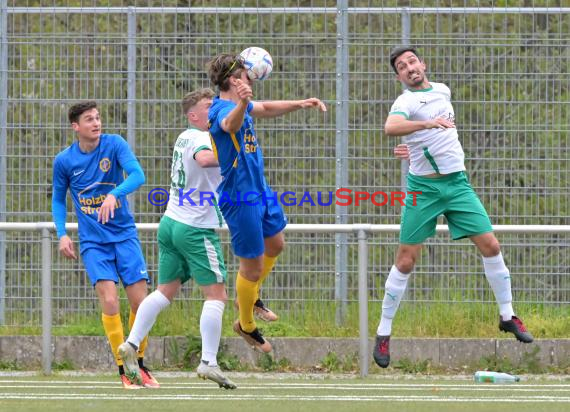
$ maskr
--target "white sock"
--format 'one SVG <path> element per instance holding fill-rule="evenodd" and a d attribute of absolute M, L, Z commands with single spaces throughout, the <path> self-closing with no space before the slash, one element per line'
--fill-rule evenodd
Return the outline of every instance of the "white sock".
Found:
<path fill-rule="evenodd" d="M 510 320 L 514 314 L 512 303 L 512 299 L 510 273 L 504 262 L 502 254 L 500 252 L 497 256 L 491 257 L 482 257 L 486 277 L 493 291 L 499 307 L 500 314 L 503 320 Z"/>
<path fill-rule="evenodd" d="M 392 322 L 402 297 L 405 291 L 410 274 L 402 274 L 394 264 L 391 269 L 385 285 L 385 294 L 383 299 L 381 320 L 377 331 L 377 335 L 382 336 L 388 336 L 391 334 Z"/>
<path fill-rule="evenodd" d="M 200 331 L 202 339 L 202 360 L 211 366 L 217 366 L 217 355 L 221 337 L 222 329 L 222 318 L 225 305 L 223 301 L 215 300 L 206 300 L 204 303 L 200 319 Z"/>
<path fill-rule="evenodd" d="M 145 298 L 141 303 L 137 311 L 134 324 L 127 339 L 127 341 L 139 347 L 140 343 L 149 332 L 154 324 L 159 313 L 171 303 L 160 291 L 156 290 Z"/>

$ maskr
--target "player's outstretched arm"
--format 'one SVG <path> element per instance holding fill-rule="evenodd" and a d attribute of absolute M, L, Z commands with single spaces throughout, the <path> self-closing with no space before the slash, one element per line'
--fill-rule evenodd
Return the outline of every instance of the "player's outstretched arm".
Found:
<path fill-rule="evenodd" d="M 393 114 L 388 116 L 385 125 L 385 133 L 390 136 L 405 136 L 420 130 L 436 128 L 445 129 L 450 128 L 454 128 L 455 124 L 449 120 L 441 117 L 435 119 L 423 121 L 414 121 L 406 119 L 406 117 L 400 114 Z"/>
<path fill-rule="evenodd" d="M 266 118 L 276 117 L 298 110 L 308 108 L 316 108 L 323 112 L 327 112 L 326 106 L 319 98 L 310 98 L 309 99 L 290 101 L 275 101 L 255 102 L 251 115 L 255 117 Z"/>

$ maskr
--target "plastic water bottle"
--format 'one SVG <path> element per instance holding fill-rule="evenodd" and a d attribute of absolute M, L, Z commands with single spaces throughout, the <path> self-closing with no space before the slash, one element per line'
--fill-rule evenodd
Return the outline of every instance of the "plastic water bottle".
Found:
<path fill-rule="evenodd" d="M 505 373 L 496 372 L 488 371 L 477 371 L 474 376 L 475 382 L 484 383 L 510 383 L 519 382 L 520 378 L 516 376 Z"/>

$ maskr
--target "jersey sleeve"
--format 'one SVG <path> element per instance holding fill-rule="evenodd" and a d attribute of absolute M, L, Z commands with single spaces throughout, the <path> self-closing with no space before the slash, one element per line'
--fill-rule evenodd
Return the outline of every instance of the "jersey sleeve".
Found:
<path fill-rule="evenodd" d="M 118 135 L 114 135 L 114 142 L 118 162 L 124 169 L 124 165 L 133 160 L 138 162 L 136 158 L 125 139 Z"/>
<path fill-rule="evenodd" d="M 58 238 L 66 235 L 66 231 L 65 227 L 67 210 L 66 209 L 66 199 L 69 181 L 62 163 L 61 158 L 57 157 L 54 161 L 53 172 L 52 199 L 52 217 L 55 224 Z"/>
<path fill-rule="evenodd" d="M 143 185 L 145 181 L 144 173 L 140 165 L 136 159 L 126 162 L 126 164 L 121 165 L 123 169 L 128 175 L 127 179 L 126 179 L 118 186 L 109 193 L 118 198 L 125 195 L 129 194 L 133 192 Z"/>
<path fill-rule="evenodd" d="M 222 107 L 217 111 L 215 115 L 210 118 L 210 131 L 214 134 L 220 131 L 224 131 L 221 125 L 222 122 L 236 106 L 235 105 L 227 104 Z M 252 102 L 249 102 L 246 109 L 246 113 L 250 113 L 254 106 Z"/>
<path fill-rule="evenodd" d="M 410 119 L 410 118 L 413 113 L 413 109 L 411 106 L 410 101 L 406 98 L 405 94 L 401 94 L 396 100 L 393 104 L 390 110 L 389 115 L 403 115 L 406 119 Z"/>
<path fill-rule="evenodd" d="M 115 144 L 117 159 L 120 165 L 129 176 L 118 186 L 109 193 L 117 198 L 133 192 L 141 186 L 145 181 L 144 173 L 138 161 L 125 140 L 121 136 L 115 135 Z"/>
<path fill-rule="evenodd" d="M 190 156 L 195 159 L 197 153 L 203 150 L 212 150 L 211 140 L 209 134 L 206 132 L 201 132 L 194 140 L 193 138 L 192 144 L 189 148 Z"/>
<path fill-rule="evenodd" d="M 234 107 L 228 105 L 226 106 L 221 108 L 217 113 L 213 123 L 214 130 L 212 131 L 223 131 L 222 125 L 221 124 L 223 120 L 227 117 Z"/>

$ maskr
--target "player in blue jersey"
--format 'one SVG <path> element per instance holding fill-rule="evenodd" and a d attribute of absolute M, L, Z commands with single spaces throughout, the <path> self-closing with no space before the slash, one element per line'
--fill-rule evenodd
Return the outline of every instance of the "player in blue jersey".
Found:
<path fill-rule="evenodd" d="M 234 330 L 253 347 L 264 352 L 270 352 L 273 346 L 259 333 L 254 320 L 254 307 L 263 308 L 259 295 L 259 288 L 274 266 L 277 257 L 284 247 L 284 237 L 282 232 L 287 223 L 283 210 L 265 179 L 263 157 L 254 127 L 253 117 L 276 117 L 304 108 L 316 108 L 325 113 L 327 107 L 317 98 L 292 101 L 275 101 L 253 102 L 252 83 L 239 56 L 221 53 L 210 62 L 208 72 L 210 80 L 219 90 L 219 96 L 215 97 L 209 112 L 209 120 L 214 152 L 218 159 L 223 179 L 218 188 L 220 208 L 230 231 L 233 251 L 241 259 L 236 282 L 236 292 L 240 318 L 234 323 Z M 242 198 L 247 193 L 247 200 Z"/>
<path fill-rule="evenodd" d="M 88 275 L 101 304 L 103 325 L 119 370 L 123 386 L 127 389 L 137 389 L 142 387 L 134 383 L 126 375 L 117 349 L 124 339 L 116 284 L 121 280 L 125 289 L 131 308 L 129 324 L 133 324 L 137 308 L 147 294 L 148 275 L 133 217 L 127 204 L 127 195 L 141 186 L 145 180 L 143 170 L 122 136 L 101 133 L 102 125 L 96 102 L 88 101 L 74 104 L 69 110 L 68 117 L 78 140 L 58 154 L 54 160 L 52 212 L 59 240 L 59 250 L 66 258 L 77 259 L 73 242 L 66 232 L 66 196 L 69 188 L 78 221 L 80 253 Z M 146 344 L 146 338 L 139 351 L 139 362 L 144 387 L 159 387 L 158 383 L 143 364 L 144 351 Z"/>

